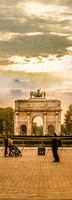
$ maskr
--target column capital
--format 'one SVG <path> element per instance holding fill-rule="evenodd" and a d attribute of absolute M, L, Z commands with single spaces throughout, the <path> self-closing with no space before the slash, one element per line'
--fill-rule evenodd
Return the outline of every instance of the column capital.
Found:
<path fill-rule="evenodd" d="M 30 112 L 27 112 L 27 115 L 30 115 Z"/>
<path fill-rule="evenodd" d="M 16 115 L 18 115 L 18 112 L 16 112 Z"/>
<path fill-rule="evenodd" d="M 56 112 L 56 117 L 58 114 L 58 112 Z"/>
<path fill-rule="evenodd" d="M 46 112 L 44 112 L 44 115 L 46 115 Z"/>

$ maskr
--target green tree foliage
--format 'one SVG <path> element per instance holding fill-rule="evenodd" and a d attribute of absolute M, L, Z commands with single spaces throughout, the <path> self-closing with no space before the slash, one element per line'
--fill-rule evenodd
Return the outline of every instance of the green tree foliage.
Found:
<path fill-rule="evenodd" d="M 0 108 L 0 133 L 3 134 L 3 132 L 8 133 L 8 132 L 13 134 L 14 130 L 14 113 L 12 108 L 10 107 L 6 107 L 8 108 Z"/>
<path fill-rule="evenodd" d="M 52 125 L 49 125 L 48 130 L 50 135 L 53 135 L 55 130 L 54 125 L 50 124 Z"/>
<path fill-rule="evenodd" d="M 65 133 L 69 135 L 72 134 L 72 103 L 69 107 L 69 108 L 66 113 L 65 116 L 64 123 Z"/>
<path fill-rule="evenodd" d="M 66 129 L 64 125 L 65 124 L 61 124 L 61 135 L 65 135 L 66 131 Z"/>
<path fill-rule="evenodd" d="M 37 126 L 37 123 L 33 123 L 33 134 L 37 136 L 38 135 L 42 136 L 43 134 L 43 126 L 41 125 L 42 126 Z"/>

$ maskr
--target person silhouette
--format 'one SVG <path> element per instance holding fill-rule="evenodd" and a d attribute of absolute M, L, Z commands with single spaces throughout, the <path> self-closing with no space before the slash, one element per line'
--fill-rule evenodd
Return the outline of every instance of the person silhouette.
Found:
<path fill-rule="evenodd" d="M 9 136 L 7 134 L 4 140 L 5 149 L 4 156 L 7 157 L 8 151 L 7 153 L 8 145 L 8 138 Z"/>
<path fill-rule="evenodd" d="M 58 153 L 58 144 L 59 146 L 58 142 L 57 135 L 58 134 L 54 133 L 54 136 L 51 142 L 52 150 L 54 158 L 54 161 L 52 162 L 59 162 L 60 161 Z"/>

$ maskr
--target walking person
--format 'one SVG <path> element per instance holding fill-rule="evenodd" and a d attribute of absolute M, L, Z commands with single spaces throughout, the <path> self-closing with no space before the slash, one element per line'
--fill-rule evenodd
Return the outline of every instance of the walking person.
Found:
<path fill-rule="evenodd" d="M 59 144 L 58 146 L 58 141 L 56 133 L 54 133 L 54 136 L 51 142 L 53 155 L 54 157 L 54 161 L 52 162 L 59 162 L 60 161 L 59 158 L 58 152 L 58 148 Z"/>
<path fill-rule="evenodd" d="M 5 149 L 4 156 L 7 157 L 8 151 L 7 153 L 8 147 L 8 134 L 4 140 Z"/>

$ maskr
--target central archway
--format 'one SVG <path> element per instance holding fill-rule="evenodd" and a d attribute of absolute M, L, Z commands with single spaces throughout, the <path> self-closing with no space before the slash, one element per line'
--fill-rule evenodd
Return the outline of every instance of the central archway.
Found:
<path fill-rule="evenodd" d="M 38 136 L 42 136 L 43 134 L 43 119 L 39 116 L 35 116 L 37 117 L 34 117 L 32 122 L 32 126 L 33 132 L 32 130 L 33 134 L 33 135 Z"/>

